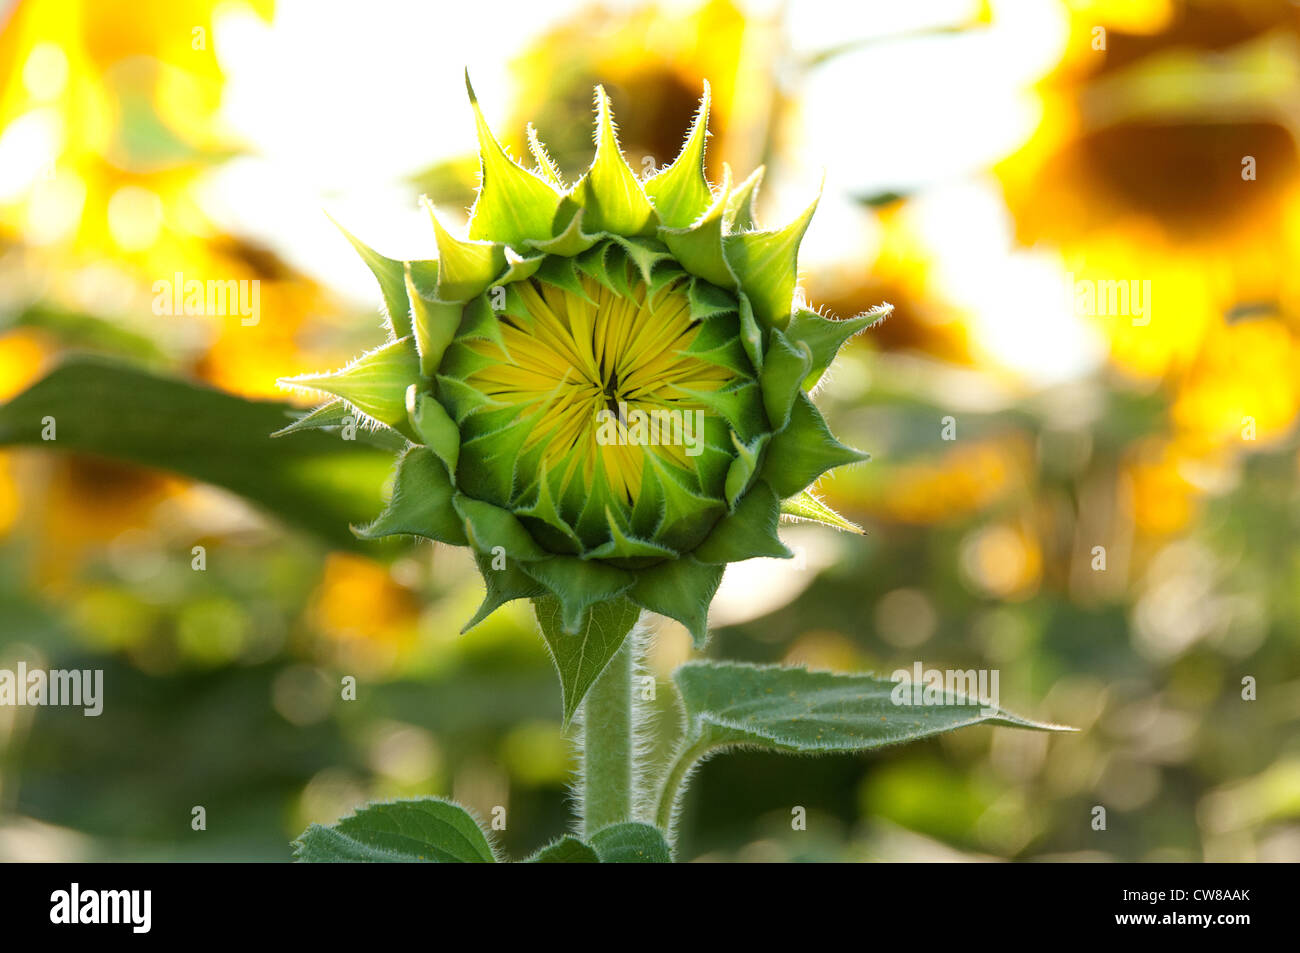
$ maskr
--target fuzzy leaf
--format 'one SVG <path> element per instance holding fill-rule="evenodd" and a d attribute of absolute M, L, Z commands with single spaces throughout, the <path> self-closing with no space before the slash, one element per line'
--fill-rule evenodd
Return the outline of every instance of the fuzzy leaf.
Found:
<path fill-rule="evenodd" d="M 602 863 L 671 863 L 671 852 L 662 831 L 652 825 L 640 822 L 625 822 L 604 828 L 591 838 L 591 844 Z"/>
<path fill-rule="evenodd" d="M 841 320 L 832 320 L 806 309 L 797 309 L 785 331 L 787 338 L 792 342 L 806 344 L 812 357 L 812 369 L 805 382 L 806 389 L 813 387 L 833 362 L 838 352 L 846 341 L 861 331 L 868 329 L 883 321 L 893 310 L 891 305 L 884 304 L 855 317 Z"/>
<path fill-rule="evenodd" d="M 489 287 L 503 286 L 516 282 L 525 280 L 533 275 L 541 265 L 545 256 L 541 254 L 521 256 L 508 247 L 505 249 L 506 269 Z"/>
<path fill-rule="evenodd" d="M 763 451 L 770 440 L 770 434 L 761 434 L 749 443 L 742 442 L 732 431 L 731 438 L 737 454 L 730 464 L 725 479 L 725 494 L 729 507 L 734 508 L 737 502 L 753 483 L 753 478 L 757 474 Z"/>
<path fill-rule="evenodd" d="M 685 353 L 728 370 L 732 376 L 753 378 L 752 367 L 739 336 L 738 320 L 729 319 L 709 321 L 701 326 Z"/>
<path fill-rule="evenodd" d="M 403 431 L 408 430 L 406 412 L 406 391 L 410 384 L 419 381 L 419 359 L 412 339 L 407 337 L 389 343 L 356 359 L 340 371 L 319 375 L 304 375 L 281 382 L 289 385 L 325 392 L 344 399 L 376 420 Z"/>
<path fill-rule="evenodd" d="M 520 568 L 557 597 L 563 610 L 563 627 L 566 632 L 577 633 L 586 622 L 588 610 L 614 599 L 628 589 L 634 581 L 632 575 L 605 563 L 588 561 L 568 556 L 554 556 L 546 560 L 524 563 Z"/>
<path fill-rule="evenodd" d="M 712 205 L 712 198 L 704 167 L 705 151 L 711 94 L 709 84 L 705 80 L 703 96 L 685 144 L 673 163 L 646 181 L 644 191 L 653 204 L 663 224 L 671 228 L 684 228 L 695 222 Z"/>
<path fill-rule="evenodd" d="M 535 614 L 561 681 L 563 722 L 566 727 L 588 691 L 619 649 L 640 616 L 640 609 L 625 599 L 612 599 L 591 605 L 582 612 L 579 625 L 571 629 L 565 624 L 560 602 L 553 596 L 534 599 Z"/>
<path fill-rule="evenodd" d="M 736 311 L 738 306 L 736 299 L 712 284 L 703 281 L 692 280 L 687 289 L 692 321 L 704 321 L 713 316 Z"/>
<path fill-rule="evenodd" d="M 755 317 L 761 325 L 783 327 L 788 323 L 797 281 L 797 261 L 798 249 L 817 205 L 815 200 L 804 213 L 784 228 L 773 231 L 745 232 L 729 235 L 724 244 L 727 261 L 751 303 Z"/>
<path fill-rule="evenodd" d="M 528 505 L 517 507 L 515 511 L 520 517 L 540 522 L 539 533 L 544 533 L 543 542 L 549 537 L 552 541 L 547 548 L 560 552 L 575 554 L 583 551 L 583 544 L 571 525 L 563 518 L 555 502 L 552 491 L 552 481 L 544 460 L 540 465 L 531 501 Z"/>
<path fill-rule="evenodd" d="M 375 276 L 380 286 L 385 305 L 388 322 L 395 338 L 400 338 L 412 333 L 409 301 L 407 296 L 403 262 L 387 258 L 359 240 L 330 216 L 330 221 L 339 229 L 365 262 Z"/>
<path fill-rule="evenodd" d="M 525 417 L 515 416 L 503 426 L 498 425 L 513 408 L 498 408 L 475 413 L 461 421 L 461 454 L 458 469 L 458 483 L 475 489 L 477 495 L 504 504 L 512 494 L 516 469 L 523 447 L 544 407 Z M 439 376 L 440 394 L 446 399 L 451 389 L 449 380 Z M 466 385 L 461 385 L 469 395 L 480 394 Z"/>
<path fill-rule="evenodd" d="M 654 558 L 659 559 L 676 557 L 676 552 L 666 547 L 651 541 L 628 535 L 611 509 L 606 506 L 606 517 L 611 539 L 607 542 L 585 554 L 586 559 L 639 558 Z"/>
<path fill-rule="evenodd" d="M 620 251 L 611 242 L 604 241 L 581 253 L 574 261 L 575 266 L 582 274 L 595 280 L 602 285 L 612 291 L 616 290 L 614 285 L 608 273 L 606 261 L 612 250 L 616 253 Z M 625 266 L 625 260 L 616 254 L 617 261 L 616 267 Z"/>
<path fill-rule="evenodd" d="M 791 343 L 779 330 L 773 329 L 760 379 L 765 409 L 773 431 L 780 431 L 789 421 L 795 399 L 813 366 L 813 357 L 807 345 L 802 342 Z"/>
<path fill-rule="evenodd" d="M 540 849 L 527 859 L 528 863 L 599 863 L 600 859 L 594 849 L 572 835 L 566 835 Z"/>
<path fill-rule="evenodd" d="M 707 637 L 707 617 L 709 607 L 721 581 L 725 567 L 721 565 L 706 565 L 688 555 L 640 570 L 636 574 L 636 582 L 627 597 L 647 610 L 676 620 L 688 629 L 697 648 L 703 646 Z"/>
<path fill-rule="evenodd" d="M 502 333 L 501 318 L 493 309 L 487 296 L 481 296 L 466 304 L 457 335 L 457 344 L 476 339 L 492 341 L 504 353 L 508 354 Z M 466 349 L 462 346 L 456 349 L 461 363 L 453 362 L 446 367 L 440 365 L 439 370 L 455 374 L 472 373 L 465 362 L 474 361 L 482 362 L 477 367 L 489 366 L 492 362 L 490 357 Z M 518 298 L 518 290 L 508 285 L 505 290 L 507 302 L 513 297 Z M 542 256 L 537 259 L 539 264 Z"/>
<path fill-rule="evenodd" d="M 869 455 L 843 445 L 833 437 L 820 413 L 805 393 L 801 392 L 796 395 L 789 423 L 785 429 L 773 437 L 764 458 L 762 475 L 782 499 L 798 494 L 809 486 L 823 473 L 832 468 L 869 459 Z"/>
<path fill-rule="evenodd" d="M 760 166 L 733 189 L 728 199 L 724 220 L 728 233 L 755 230 L 757 226 L 754 210 L 760 185 L 764 176 L 765 168 Z"/>
<path fill-rule="evenodd" d="M 391 535 L 414 535 L 455 545 L 466 545 L 467 541 L 461 521 L 452 506 L 453 488 L 446 469 L 430 450 L 422 447 L 411 447 L 399 458 L 392 496 L 382 514 L 370 524 L 354 530 L 361 539 L 373 539 Z"/>
<path fill-rule="evenodd" d="M 698 390 L 684 386 L 680 388 L 682 392 L 689 395 L 707 411 L 715 414 L 730 425 L 741 439 L 747 442 L 768 431 L 767 423 L 762 406 L 762 394 L 758 384 L 739 378 L 725 387 L 712 390 Z"/>
<path fill-rule="evenodd" d="M 538 279 L 563 289 L 578 297 L 591 300 L 581 281 L 576 269 L 574 259 L 556 255 L 550 255 L 545 258 L 537 274 Z M 513 303 L 520 300 L 508 295 L 508 300 Z"/>
<path fill-rule="evenodd" d="M 459 454 L 460 433 L 455 423 L 442 405 L 430 394 L 418 392 L 419 385 L 413 385 L 408 389 L 407 401 L 408 416 L 415 433 L 424 445 L 434 452 L 442 462 L 454 484 Z"/>
<path fill-rule="evenodd" d="M 294 421 L 271 434 L 272 437 L 280 437 L 307 430 L 333 428 L 344 425 L 352 414 L 345 402 L 340 399 L 336 399 L 314 409 L 306 414 L 297 417 Z"/>
<path fill-rule="evenodd" d="M 781 502 L 781 513 L 798 520 L 811 521 L 856 534 L 865 535 L 865 531 L 859 526 L 851 522 L 818 499 L 806 490 Z"/>
<path fill-rule="evenodd" d="M 436 375 L 446 350 L 453 338 L 461 321 L 464 307 L 461 303 L 442 301 L 420 289 L 409 264 L 405 274 L 406 288 L 410 303 L 416 348 L 419 356 L 420 373 L 428 379 Z"/>
<path fill-rule="evenodd" d="M 739 309 L 740 340 L 754 370 L 761 373 L 764 363 L 764 353 L 763 348 L 764 334 L 755 318 L 752 305 L 747 295 L 742 292 L 737 297 Z"/>
<path fill-rule="evenodd" d="M 476 551 L 491 556 L 498 547 L 508 560 L 525 562 L 546 559 L 548 554 L 540 548 L 516 517 L 507 510 L 458 493 L 453 499 L 453 506 L 464 522 L 467 538 Z"/>
<path fill-rule="evenodd" d="M 440 221 L 433 206 L 425 196 L 422 200 L 433 224 L 438 250 L 439 265 L 436 298 L 442 302 L 466 301 L 482 293 L 504 272 L 506 265 L 505 246 L 488 241 L 462 240 L 450 234 Z"/>
<path fill-rule="evenodd" d="M 692 274 L 723 288 L 736 289 L 737 282 L 724 253 L 724 215 L 730 187 L 730 172 L 728 168 L 713 204 L 702 213 L 698 220 L 681 227 L 659 229 L 659 237 L 683 266 Z"/>
<path fill-rule="evenodd" d="M 562 229 L 552 239 L 528 241 L 528 247 L 547 254 L 573 257 L 589 249 L 596 243 L 598 236 L 590 233 L 586 230 L 585 209 L 578 206 Z"/>
<path fill-rule="evenodd" d="M 612 240 L 621 247 L 638 270 L 643 281 L 650 285 L 652 281 L 652 273 L 659 262 L 672 261 L 672 255 L 659 243 L 650 239 L 615 236 Z"/>
<path fill-rule="evenodd" d="M 596 152 L 593 164 L 583 180 L 581 190 L 582 202 L 586 215 L 586 228 L 592 232 L 603 231 L 622 236 L 652 235 L 656 224 L 656 214 L 635 175 L 623 157 L 617 139 L 608 97 L 602 87 L 597 87 L 596 98 L 597 115 Z"/>
<path fill-rule="evenodd" d="M 688 742 L 698 751 L 741 745 L 791 753 L 857 752 L 915 740 L 980 723 L 1039 730 L 1070 730 L 1061 726 L 1030 721 L 955 693 L 944 694 L 944 704 L 912 705 L 894 704 L 900 683 L 872 675 L 813 672 L 800 668 L 700 661 L 683 664 L 674 675 L 686 714 Z"/>
<path fill-rule="evenodd" d="M 561 195 L 543 179 L 523 168 L 508 156 L 487 125 L 466 73 L 466 84 L 476 121 L 481 167 L 481 186 L 470 220 L 469 237 L 516 245 L 532 240 L 543 240 L 552 237 L 551 226 L 560 202 Z"/>
<path fill-rule="evenodd" d="M 641 495 L 633 512 L 633 524 L 639 535 L 652 538 L 679 551 L 692 549 L 701 542 L 726 509 L 725 504 L 714 498 L 704 496 L 680 482 L 669 465 L 652 454 L 646 454 Z M 651 512 L 658 514 L 657 527 L 651 533 L 641 529 L 643 522 Z"/>
<path fill-rule="evenodd" d="M 493 863 L 496 859 L 486 836 L 470 814 L 457 804 L 435 798 L 422 798 L 369 804 L 353 814 L 328 827 L 312 823 L 294 844 L 295 858 L 301 862 L 398 862 Z"/>
<path fill-rule="evenodd" d="M 523 598 L 536 598 L 545 595 L 545 589 L 538 583 L 519 569 L 517 563 L 500 556 L 475 552 L 474 557 L 485 585 L 484 598 L 474 615 L 461 629 L 462 634 L 473 628 L 506 603 Z"/>
<path fill-rule="evenodd" d="M 533 124 L 529 121 L 526 125 L 526 137 L 528 142 L 529 150 L 537 164 L 539 176 L 547 181 L 558 190 L 563 191 L 568 189 L 559 171 L 549 154 L 544 144 L 539 137 Z"/>
<path fill-rule="evenodd" d="M 349 436 L 343 439 L 353 439 L 361 443 L 399 453 L 407 446 L 409 441 L 389 428 L 373 428 L 363 427 L 355 412 L 342 399 L 335 399 L 305 414 L 295 414 L 295 419 L 289 424 L 270 434 L 273 439 L 312 430 L 324 430 L 332 433 L 342 431 L 350 425 L 356 428 L 354 435 L 349 430 Z"/>
<path fill-rule="evenodd" d="M 793 554 L 780 540 L 777 532 L 780 504 L 774 492 L 765 482 L 759 481 L 739 502 L 734 511 L 720 521 L 706 540 L 692 554 L 701 562 L 723 564 L 758 557 L 791 558 Z"/>

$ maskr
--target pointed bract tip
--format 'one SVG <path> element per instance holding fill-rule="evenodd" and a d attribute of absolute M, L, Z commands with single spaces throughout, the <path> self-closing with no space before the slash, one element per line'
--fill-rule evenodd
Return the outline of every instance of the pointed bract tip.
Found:
<path fill-rule="evenodd" d="M 612 111 L 608 96 L 602 85 L 597 85 L 594 89 L 594 99 L 595 121 L 593 132 L 593 140 L 598 155 L 607 125 L 612 127 Z"/>
<path fill-rule="evenodd" d="M 419 204 L 434 222 L 435 228 L 441 228 L 441 224 L 439 220 L 435 206 L 427 194 L 421 194 L 418 199 Z"/>
<path fill-rule="evenodd" d="M 428 215 L 434 228 L 436 241 L 439 251 L 439 258 L 442 258 L 442 250 L 448 243 L 462 241 L 454 236 L 442 221 L 434 204 L 427 195 L 421 195 L 418 202 Z M 409 274 L 410 269 L 408 264 L 406 269 Z"/>
<path fill-rule="evenodd" d="M 703 89 L 696 115 L 696 122 L 703 124 L 705 134 L 708 135 L 708 131 L 707 126 L 711 103 L 711 88 L 707 78 L 703 82 Z"/>
<path fill-rule="evenodd" d="M 822 177 L 815 195 L 804 212 L 799 218 L 811 220 L 824 194 L 825 176 L 825 171 L 823 170 Z"/>
<path fill-rule="evenodd" d="M 477 97 L 471 82 L 468 67 L 466 67 L 464 71 L 464 78 L 468 96 L 471 104 L 477 105 L 478 103 Z"/>
<path fill-rule="evenodd" d="M 335 228 L 336 228 L 347 238 L 349 242 L 355 246 L 357 239 L 335 216 L 331 214 L 329 210 L 322 207 L 321 212 Z"/>
<path fill-rule="evenodd" d="M 866 325 L 863 330 L 874 328 L 881 324 L 894 313 L 894 308 L 891 302 L 883 302 L 865 311 L 860 317 L 873 319 Z"/>
<path fill-rule="evenodd" d="M 322 374 L 307 373 L 290 377 L 283 377 L 276 380 L 277 386 L 287 390 L 295 391 L 308 390 L 320 391 L 321 387 L 315 386 L 327 380 L 333 375 L 328 373 Z"/>
<path fill-rule="evenodd" d="M 525 133 L 529 149 L 537 165 L 538 172 L 554 186 L 563 190 L 567 188 L 558 169 L 541 139 L 534 124 L 530 121 L 526 123 Z"/>

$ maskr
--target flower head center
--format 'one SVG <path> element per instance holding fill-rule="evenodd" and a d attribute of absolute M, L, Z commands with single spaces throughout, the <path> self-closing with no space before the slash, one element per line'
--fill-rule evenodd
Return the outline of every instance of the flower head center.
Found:
<path fill-rule="evenodd" d="M 523 457 L 540 446 L 540 466 L 557 481 L 556 494 L 562 494 L 572 481 L 604 480 L 612 492 L 630 505 L 635 504 L 646 466 L 662 461 L 690 470 L 692 454 L 686 440 L 697 436 L 693 417 L 705 411 L 698 395 L 725 386 L 733 376 L 724 368 L 688 353 L 700 327 L 678 282 L 669 282 L 654 292 L 642 281 L 631 281 L 625 295 L 587 276 L 568 288 L 533 278 L 516 284 L 519 306 L 501 315 L 501 341 L 475 340 L 473 349 L 489 360 L 466 381 L 498 404 L 517 407 L 518 415 L 534 421 L 521 449 Z M 668 424 L 643 433 L 636 424 L 642 420 Z"/>

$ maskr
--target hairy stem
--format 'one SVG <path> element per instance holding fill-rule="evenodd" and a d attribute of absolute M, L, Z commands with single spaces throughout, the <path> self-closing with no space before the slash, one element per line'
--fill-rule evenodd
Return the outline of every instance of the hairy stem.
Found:
<path fill-rule="evenodd" d="M 674 829 L 680 798 L 684 790 L 684 782 L 698 762 L 708 751 L 708 745 L 702 741 L 698 741 L 694 744 L 683 745 L 675 754 L 664 778 L 657 805 L 655 819 L 656 826 L 665 831 L 671 843 L 674 839 Z"/>
<path fill-rule="evenodd" d="M 583 703 L 583 799 L 582 806 L 584 835 L 589 837 L 605 827 L 631 819 L 637 775 L 635 759 L 633 682 L 635 639 L 629 637 L 591 687 Z"/>

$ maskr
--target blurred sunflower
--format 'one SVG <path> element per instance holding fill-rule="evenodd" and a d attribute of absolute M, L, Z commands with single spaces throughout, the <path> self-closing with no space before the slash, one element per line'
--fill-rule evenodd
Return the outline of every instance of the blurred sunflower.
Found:
<path fill-rule="evenodd" d="M 274 377 L 287 366 L 316 367 L 320 353 L 303 354 L 298 334 L 302 320 L 321 305 L 322 292 L 267 251 L 226 233 L 211 221 L 197 198 L 206 173 L 241 148 L 220 120 L 224 79 L 214 50 L 215 0 L 148 0 L 125 7 L 78 0 L 23 0 L 7 12 L 0 40 L 0 253 L 0 399 L 7 399 L 35 381 L 66 346 L 142 347 L 132 359 L 168 363 L 248 397 L 274 394 Z M 77 456 L 57 456 L 25 468 L 5 466 L 0 513 L 7 525 L 19 514 L 36 546 L 27 565 L 44 586 L 72 586 L 87 557 L 130 527 L 146 525 L 154 508 L 184 489 L 184 482 Z M 276 319 L 247 324 L 235 313 L 215 317 L 157 316 L 153 307 L 157 280 L 174 281 L 179 273 L 187 279 L 255 280 L 260 283 L 260 310 Z M 242 8 L 269 18 L 271 3 L 253 0 Z M 97 327 L 98 338 L 87 338 L 85 327 Z"/>
<path fill-rule="evenodd" d="M 90 561 L 127 530 L 149 526 L 158 505 L 184 491 L 184 481 L 157 472 L 87 456 L 62 454 L 33 459 L 33 479 L 19 481 L 25 537 L 33 543 L 28 553 L 27 568 L 33 585 L 55 598 L 68 598 L 85 583 L 81 575 Z"/>
<path fill-rule="evenodd" d="M 538 38 L 515 62 L 519 93 L 514 103 L 515 127 L 534 121 L 560 167 L 570 172 L 586 166 L 592 148 L 589 132 L 568 119 L 589 109 L 592 86 L 602 84 L 612 99 L 621 103 L 619 134 L 624 152 L 639 175 L 670 161 L 681 148 L 681 130 L 689 128 L 704 80 L 711 84 L 710 143 L 707 156 L 710 178 L 720 178 L 724 160 L 735 169 L 749 169 L 762 163 L 775 89 L 768 56 L 761 55 L 764 44 L 774 42 L 770 23 L 745 16 L 732 0 L 709 0 L 683 12 L 656 4 L 643 4 L 629 11 L 591 5 Z"/>
<path fill-rule="evenodd" d="M 845 472 L 823 486 L 826 498 L 832 507 L 841 506 L 856 518 L 872 518 L 901 524 L 924 525 L 957 522 L 970 518 L 1010 498 L 1023 494 L 1032 481 L 1033 450 L 1024 436 L 1012 433 L 960 442 L 941 453 L 893 464 L 880 460 L 871 474 L 864 473 L 868 468 Z"/>
<path fill-rule="evenodd" d="M 0 232 L 39 247 L 58 246 L 59 253 L 82 257 L 105 256 L 140 268 L 146 275 L 165 274 L 169 268 L 208 263 L 206 244 L 213 231 L 192 198 L 193 184 L 215 159 L 229 155 L 233 147 L 219 123 L 222 78 L 213 49 L 213 2 L 141 2 L 124 9 L 78 0 L 46 0 L 18 3 L 0 40 L 0 126 L 13 157 L 24 160 L 5 184 L 0 210 Z M 254 7 L 267 16 L 270 4 L 255 2 Z"/>
<path fill-rule="evenodd" d="M 1149 437 L 1128 448 L 1121 472 L 1135 529 L 1145 536 L 1158 537 L 1184 530 L 1198 513 L 1199 491 L 1184 472 L 1187 465 L 1181 450 L 1171 441 L 1155 437 Z"/>
<path fill-rule="evenodd" d="M 385 671 L 402 653 L 413 648 L 417 632 L 420 604 L 415 592 L 393 580 L 387 568 L 368 559 L 338 552 L 329 554 L 322 577 L 309 609 L 314 631 L 324 635 L 323 652 L 334 662 L 356 665 L 367 671 Z"/>
<path fill-rule="evenodd" d="M 860 314 L 873 306 L 869 302 L 887 301 L 894 306 L 895 316 L 876 327 L 871 335 L 850 342 L 848 348 L 869 347 L 884 352 L 913 352 L 956 365 L 971 366 L 974 362 L 970 328 L 956 304 L 946 301 L 937 281 L 930 252 L 907 213 L 908 203 L 902 199 L 881 205 L 873 212 L 879 241 L 869 268 L 864 268 L 860 259 L 849 259 L 812 271 L 806 278 L 809 299 L 820 302 L 825 312 L 840 315 Z"/>
<path fill-rule="evenodd" d="M 1300 340 L 1284 322 L 1274 319 L 1255 319 L 1212 329 L 1203 348 L 1180 386 L 1171 414 L 1190 453 L 1206 453 L 1251 442 L 1269 443 L 1284 435 L 1290 428 L 1300 405 Z"/>
<path fill-rule="evenodd" d="M 1104 282 L 1149 283 L 1144 320 L 1102 311 L 1095 320 L 1109 341 L 1111 364 L 1131 377 L 1164 384 L 1172 403 L 1170 435 L 1133 447 L 1124 469 L 1136 526 L 1145 533 L 1167 534 L 1188 526 L 1206 486 L 1190 475 L 1229 464 L 1236 455 L 1288 433 L 1300 412 L 1300 296 L 1294 260 L 1300 252 L 1300 160 L 1295 119 L 1300 96 L 1300 8 L 1266 0 L 1145 0 L 1127 3 L 1075 0 L 1069 4 L 1071 35 L 1064 60 L 1040 88 L 1043 120 L 1030 141 L 996 168 L 1021 243 L 1057 248 L 1077 288 L 1102 288 Z"/>
<path fill-rule="evenodd" d="M 1144 0 L 1132 3 L 1072 2 L 1071 37 L 1065 59 L 1041 88 L 1043 122 L 1024 147 L 996 167 L 1021 243 L 1057 247 L 1076 281 L 1151 281 L 1151 323 L 1103 315 L 1099 320 L 1110 341 L 1112 361 L 1124 371 L 1152 380 L 1187 370 L 1213 333 L 1244 313 L 1260 310 L 1295 317 L 1296 279 L 1287 262 L 1300 248 L 1300 173 L 1293 116 L 1300 72 L 1300 9 L 1280 3 L 1233 0 L 1213 4 L 1188 0 Z"/>
<path fill-rule="evenodd" d="M 294 334 L 301 319 L 319 303 L 309 286 L 266 251 L 224 233 L 205 213 L 197 196 L 205 174 L 241 148 L 220 120 L 223 77 L 213 46 L 217 4 L 211 0 L 147 0 L 124 9 L 80 0 L 21 1 L 10 13 L 0 41 L 0 152 L 5 172 L 0 178 L 0 243 L 22 250 L 16 266 L 6 268 L 20 286 L 9 301 L 21 310 L 24 301 L 91 315 L 137 330 L 179 362 L 222 387 L 253 396 L 274 394 L 271 369 L 298 363 Z M 153 314 L 154 282 L 181 274 L 187 279 L 258 280 L 264 284 L 262 308 L 277 315 L 274 323 L 245 324 L 232 315 L 198 322 L 169 318 L 162 322 Z M 244 7 L 267 19 L 273 5 L 265 0 L 251 0 Z"/>

